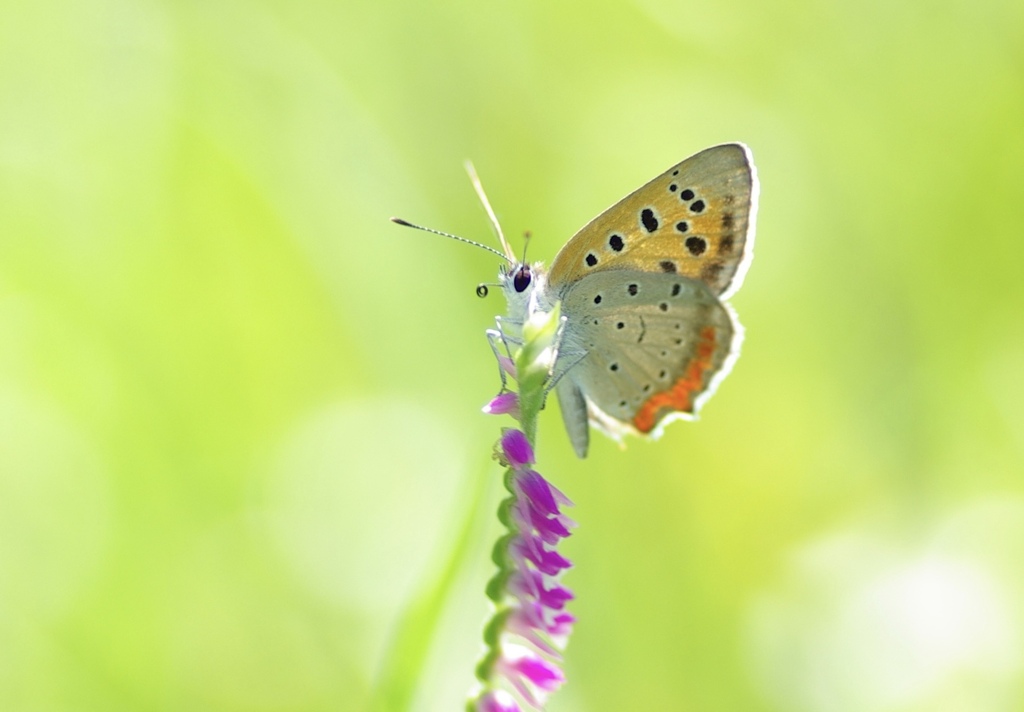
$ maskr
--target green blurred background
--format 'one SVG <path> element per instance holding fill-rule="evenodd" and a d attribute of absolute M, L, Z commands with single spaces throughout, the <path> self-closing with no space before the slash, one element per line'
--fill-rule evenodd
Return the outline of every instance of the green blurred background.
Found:
<path fill-rule="evenodd" d="M 575 460 L 553 405 L 540 426 L 540 470 L 575 500 L 579 530 L 566 544 L 579 624 L 566 653 L 567 685 L 548 706 L 559 712 L 642 710 L 977 712 L 1024 710 L 1024 7 L 1018 0 L 861 3 L 637 0 L 631 3 L 155 2 L 56 0 L 5 5 L 0 23 L 0 708 L 3 712 L 460 710 L 479 654 L 501 473 L 489 456 L 501 423 L 478 412 L 499 384 L 483 331 L 503 308 L 500 296 L 477 300 L 474 285 L 496 275 L 493 255 L 387 223 L 392 214 L 489 242 L 492 238 L 461 166 L 473 159 L 508 234 L 532 230 L 531 258 L 547 260 L 582 223 L 671 164 L 711 144 L 738 139 L 750 144 L 763 182 L 756 260 L 734 304 L 748 332 L 743 356 L 697 423 L 672 425 L 659 443 L 595 441 L 588 461 Z"/>

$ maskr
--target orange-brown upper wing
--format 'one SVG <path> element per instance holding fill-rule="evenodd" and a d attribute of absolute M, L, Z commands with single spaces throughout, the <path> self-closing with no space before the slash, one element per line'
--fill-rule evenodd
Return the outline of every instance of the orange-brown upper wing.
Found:
<path fill-rule="evenodd" d="M 628 269 L 652 272 L 676 273 L 704 282 L 716 296 L 726 297 L 738 288 L 752 256 L 753 232 L 757 203 L 758 184 L 750 152 L 743 144 L 733 143 L 712 147 L 686 159 L 629 195 L 598 216 L 576 233 L 555 257 L 549 275 L 549 283 L 558 292 L 587 275 L 601 270 Z"/>

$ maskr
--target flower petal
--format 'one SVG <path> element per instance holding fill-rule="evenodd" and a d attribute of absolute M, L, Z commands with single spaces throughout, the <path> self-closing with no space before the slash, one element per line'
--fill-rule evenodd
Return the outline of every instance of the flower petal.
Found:
<path fill-rule="evenodd" d="M 573 625 L 577 619 L 572 614 L 563 612 L 555 616 L 548 628 L 548 634 L 555 636 L 567 636 L 571 631 Z"/>
<path fill-rule="evenodd" d="M 529 499 L 532 504 L 546 514 L 559 514 L 559 508 L 550 485 L 537 471 L 529 470 L 516 475 L 516 484 L 524 496 Z"/>
<path fill-rule="evenodd" d="M 545 576 L 538 571 L 518 572 L 509 577 L 506 586 L 513 595 L 522 600 L 533 599 L 546 608 L 553 610 L 561 610 L 567 602 L 574 599 L 574 594 L 567 588 L 553 581 L 550 587 L 545 585 Z"/>
<path fill-rule="evenodd" d="M 525 465 L 531 465 L 534 461 L 534 455 L 533 450 L 525 435 L 522 431 L 515 429 L 506 429 L 503 434 L 501 440 L 501 448 L 507 460 L 515 470 Z"/>
<path fill-rule="evenodd" d="M 476 712 L 521 712 L 521 708 L 510 694 L 503 690 L 491 690 L 480 696 L 476 701 L 475 708 Z"/>
<path fill-rule="evenodd" d="M 519 411 L 519 403 L 518 394 L 511 392 L 506 392 L 498 395 L 494 398 L 482 409 L 485 414 L 499 415 L 502 414 L 511 414 L 515 417 L 518 417 Z"/>
<path fill-rule="evenodd" d="M 527 680 L 536 687 L 546 692 L 551 692 L 557 689 L 564 681 L 564 674 L 555 664 L 535 655 L 525 655 L 517 660 L 510 663 L 509 667 Z"/>
<path fill-rule="evenodd" d="M 562 522 L 560 517 L 547 517 L 535 508 L 531 506 L 527 508 L 527 513 L 529 517 L 529 523 L 546 544 L 552 545 L 556 544 L 558 540 L 568 537 L 571 533 L 567 527 Z"/>
<path fill-rule="evenodd" d="M 496 662 L 495 668 L 523 698 L 536 708 L 542 708 L 544 699 L 563 684 L 565 679 L 561 669 L 554 663 L 543 658 L 538 654 L 527 648 L 509 645 Z"/>

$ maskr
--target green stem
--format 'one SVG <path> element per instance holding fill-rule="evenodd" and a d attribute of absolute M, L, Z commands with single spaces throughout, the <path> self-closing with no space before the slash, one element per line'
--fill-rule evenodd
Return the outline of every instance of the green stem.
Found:
<path fill-rule="evenodd" d="M 531 445 L 536 445 L 536 436 L 539 413 L 544 404 L 546 385 L 553 367 L 554 343 L 560 321 L 560 309 L 557 303 L 550 313 L 536 312 L 532 314 L 523 328 L 523 346 L 515 353 L 515 358 L 519 387 L 519 396 L 521 417 L 520 422 L 523 431 Z"/>

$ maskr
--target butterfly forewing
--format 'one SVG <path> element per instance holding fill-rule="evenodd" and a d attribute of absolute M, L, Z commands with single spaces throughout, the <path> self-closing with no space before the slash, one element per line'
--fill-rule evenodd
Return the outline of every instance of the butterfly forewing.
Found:
<path fill-rule="evenodd" d="M 558 292 L 588 275 L 606 270 L 627 269 L 677 274 L 703 282 L 716 295 L 727 295 L 738 287 L 751 257 L 757 196 L 757 181 L 749 150 L 737 142 L 709 148 L 683 161 L 623 199 L 587 224 L 566 244 L 553 261 L 549 278 L 552 289 Z"/>
<path fill-rule="evenodd" d="M 566 425 L 579 455 L 586 453 L 586 413 L 581 411 L 578 394 L 584 395 L 591 405 L 589 417 L 593 423 L 616 437 L 624 432 L 656 433 L 665 418 L 675 413 L 692 414 L 729 367 L 739 329 L 727 307 L 720 302 L 705 284 L 681 275 L 632 271 L 607 271 L 586 276 L 567 290 L 563 299 L 564 310 L 574 325 L 567 331 L 563 351 L 568 359 L 574 354 L 582 355 L 565 376 L 566 384 L 560 386 L 559 394 Z"/>

